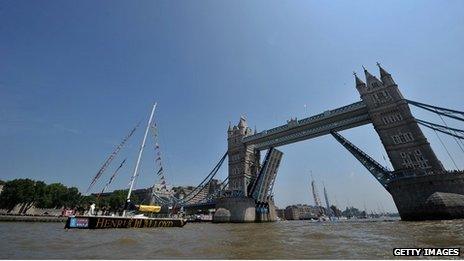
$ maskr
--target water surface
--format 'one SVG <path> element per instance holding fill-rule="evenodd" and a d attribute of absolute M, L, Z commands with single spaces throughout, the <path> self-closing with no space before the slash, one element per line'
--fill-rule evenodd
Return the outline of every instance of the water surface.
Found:
<path fill-rule="evenodd" d="M 393 258 L 392 249 L 396 247 L 460 247 L 464 251 L 464 220 L 432 221 L 423 222 L 381 221 L 377 222 L 357 221 L 316 223 L 305 221 L 292 221 L 269 223 L 232 224 L 190 223 L 182 228 L 119 229 L 97 230 L 63 230 L 64 223 L 24 223 L 6 222 L 0 223 L 0 259 L 211 259 L 316 259 Z"/>

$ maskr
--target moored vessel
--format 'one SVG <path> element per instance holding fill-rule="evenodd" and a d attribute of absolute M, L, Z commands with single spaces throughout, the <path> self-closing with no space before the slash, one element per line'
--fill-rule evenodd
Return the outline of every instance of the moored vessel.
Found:
<path fill-rule="evenodd" d="M 121 228 L 143 228 L 166 227 L 183 227 L 187 223 L 185 219 L 179 218 L 160 218 L 140 217 L 98 216 L 74 216 L 68 218 L 65 227 L 67 229 L 98 229 Z"/>
<path fill-rule="evenodd" d="M 156 213 L 161 210 L 161 206 L 151 205 L 134 205 L 130 202 L 131 194 L 135 181 L 138 176 L 138 171 L 148 132 L 152 122 L 157 104 L 155 103 L 153 106 L 143 138 L 139 151 L 137 160 L 131 180 L 122 216 L 113 216 L 93 215 L 93 211 L 95 204 L 92 204 L 90 214 L 89 216 L 69 216 L 65 225 L 65 229 L 98 229 L 121 228 L 142 228 L 165 227 L 183 227 L 187 222 L 187 220 L 182 218 L 161 218 L 144 216 L 143 213 Z M 132 213 L 128 214 L 128 211 L 133 205 L 138 212 L 143 214 L 135 215 Z M 97 175 L 101 175 L 102 170 L 101 169 Z M 110 179 L 110 183 L 114 176 L 114 174 Z M 92 181 L 93 184 L 98 176 Z M 110 184 L 108 183 L 105 188 Z"/>

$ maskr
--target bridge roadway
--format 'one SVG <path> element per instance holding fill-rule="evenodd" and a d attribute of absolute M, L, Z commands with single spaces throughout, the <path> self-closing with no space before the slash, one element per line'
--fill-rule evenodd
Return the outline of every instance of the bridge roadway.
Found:
<path fill-rule="evenodd" d="M 306 118 L 299 120 L 294 119 L 287 122 L 287 124 L 252 135 L 243 138 L 242 142 L 248 146 L 252 145 L 256 150 L 263 150 L 296 142 L 328 134 L 332 131 L 340 131 L 351 128 L 371 123 L 367 108 L 364 102 L 360 101 L 355 103 L 335 109 L 326 111 L 322 113 Z"/>

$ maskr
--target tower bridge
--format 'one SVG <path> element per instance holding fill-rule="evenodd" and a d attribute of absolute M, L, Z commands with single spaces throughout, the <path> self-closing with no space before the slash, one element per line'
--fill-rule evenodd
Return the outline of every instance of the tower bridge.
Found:
<path fill-rule="evenodd" d="M 413 102 L 404 98 L 392 76 L 379 64 L 380 79 L 372 75 L 364 68 L 366 83 L 354 74 L 355 86 L 360 95 L 360 101 L 299 120 L 295 118 L 280 126 L 259 132 L 253 131 L 249 128 L 245 118 L 241 117 L 239 123 L 235 126 L 230 125 L 227 132 L 228 142 L 228 183 L 223 191 L 213 198 L 209 198 L 203 205 L 210 206 L 214 204 L 223 221 L 238 222 L 271 221 L 276 219 L 272 193 L 272 189 L 283 154 L 276 147 L 330 134 L 357 159 L 392 196 L 402 219 L 408 220 L 464 218 L 464 173 L 460 171 L 447 172 L 437 157 L 419 126 L 419 124 L 447 134 L 459 139 L 464 139 L 464 131 L 418 120 L 412 115 L 409 105 L 411 104 L 464 122 L 464 112 Z M 386 151 L 394 170 L 388 170 L 337 132 L 372 123 Z M 261 152 L 268 150 L 263 164 L 260 161 Z M 212 172 L 218 172 L 218 165 Z"/>
<path fill-rule="evenodd" d="M 242 141 L 246 146 L 252 146 L 258 150 L 263 150 L 288 144 L 328 134 L 332 131 L 340 131 L 371 123 L 367 107 L 362 101 L 335 109 L 326 111 L 316 115 L 299 120 L 295 119 L 290 120 L 287 124 L 244 137 Z"/>

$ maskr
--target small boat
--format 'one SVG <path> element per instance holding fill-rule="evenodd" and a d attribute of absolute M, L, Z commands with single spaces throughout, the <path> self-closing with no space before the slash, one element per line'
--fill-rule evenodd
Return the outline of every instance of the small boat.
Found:
<path fill-rule="evenodd" d="M 139 152 L 137 160 L 131 180 L 124 210 L 122 216 L 96 216 L 92 215 L 86 216 L 69 216 L 65 225 L 65 229 L 98 229 L 121 228 L 142 228 L 165 227 L 183 227 L 187 222 L 187 220 L 182 218 L 161 218 L 147 217 L 142 214 L 145 212 L 152 213 L 156 213 L 161 210 L 161 206 L 149 205 L 134 205 L 140 214 L 136 214 L 128 215 L 127 212 L 128 207 L 131 206 L 130 198 L 134 183 L 138 175 L 138 169 L 145 145 L 148 131 L 151 125 L 156 107 L 156 102 L 153 106 L 148 122 Z"/>

